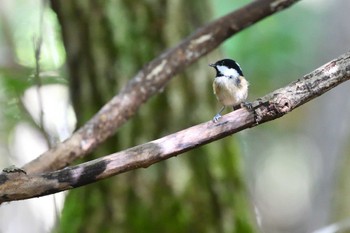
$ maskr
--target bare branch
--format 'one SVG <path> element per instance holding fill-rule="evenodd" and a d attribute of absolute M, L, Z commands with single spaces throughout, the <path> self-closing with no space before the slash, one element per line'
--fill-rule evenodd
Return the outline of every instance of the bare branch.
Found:
<path fill-rule="evenodd" d="M 84 156 L 92 151 L 109 137 L 113 135 L 117 129 L 135 114 L 139 107 L 151 97 L 159 92 L 172 78 L 201 57 L 214 49 L 229 37 L 260 20 L 276 12 L 287 8 L 299 0 L 261 0 L 254 1 L 246 6 L 219 19 L 199 29 L 171 50 L 165 52 L 145 66 L 134 78 L 129 81 L 127 85 L 98 112 L 94 117 L 68 139 L 24 166 L 24 169 L 30 174 L 59 169 L 65 167 L 73 161 Z"/>
<path fill-rule="evenodd" d="M 36 175 L 28 175 L 21 169 L 6 170 L 4 173 L 0 174 L 0 203 L 14 200 L 18 200 L 47 195 L 88 184 L 112 176 L 142 167 L 147 167 L 157 162 L 164 160 L 213 141 L 235 133 L 247 128 L 256 126 L 258 121 L 259 124 L 276 119 L 282 116 L 303 104 L 319 96 L 343 82 L 350 79 L 350 51 L 334 60 L 317 69 L 285 87 L 277 90 L 267 95 L 252 103 L 254 111 L 250 111 L 244 108 L 233 112 L 222 117 L 218 123 L 206 122 L 150 142 L 135 147 L 75 166 L 52 172 Z"/>

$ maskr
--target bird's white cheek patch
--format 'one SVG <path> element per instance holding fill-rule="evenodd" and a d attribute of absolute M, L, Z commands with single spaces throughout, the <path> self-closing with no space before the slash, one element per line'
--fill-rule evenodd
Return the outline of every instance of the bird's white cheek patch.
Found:
<path fill-rule="evenodd" d="M 217 66 L 217 68 L 220 72 L 222 74 L 225 76 L 230 77 L 230 76 L 235 78 L 239 76 L 239 75 L 236 69 L 230 68 L 225 67 L 227 66 Z"/>

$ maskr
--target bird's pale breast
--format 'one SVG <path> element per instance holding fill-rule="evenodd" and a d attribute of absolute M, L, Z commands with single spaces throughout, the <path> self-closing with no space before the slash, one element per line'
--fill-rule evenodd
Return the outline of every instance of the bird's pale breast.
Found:
<path fill-rule="evenodd" d="M 241 77 L 235 78 L 231 78 L 224 76 L 220 76 L 222 77 L 216 77 L 213 84 L 213 89 L 216 96 L 219 102 L 225 106 L 235 106 L 241 103 L 246 100 L 248 92 L 248 83 L 245 79 Z"/>

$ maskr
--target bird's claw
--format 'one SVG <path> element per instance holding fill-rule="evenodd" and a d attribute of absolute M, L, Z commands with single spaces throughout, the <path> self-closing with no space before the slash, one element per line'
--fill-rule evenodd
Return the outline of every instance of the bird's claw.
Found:
<path fill-rule="evenodd" d="M 219 120 L 222 116 L 220 114 L 216 114 L 213 118 L 213 122 L 215 123 L 219 121 Z"/>
<path fill-rule="evenodd" d="M 242 109 L 244 107 L 248 110 L 252 110 L 253 108 L 253 107 L 252 103 L 248 102 L 243 102 L 240 104 Z"/>

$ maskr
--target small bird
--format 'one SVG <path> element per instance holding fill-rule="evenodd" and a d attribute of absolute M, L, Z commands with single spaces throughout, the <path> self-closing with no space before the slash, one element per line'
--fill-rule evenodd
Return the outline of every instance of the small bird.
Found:
<path fill-rule="evenodd" d="M 208 65 L 216 69 L 216 76 L 213 83 L 213 90 L 218 100 L 223 106 L 219 112 L 213 117 L 213 122 L 217 122 L 221 117 L 221 113 L 225 108 L 227 106 L 232 106 L 234 111 L 243 105 L 247 105 L 244 102 L 248 95 L 248 88 L 249 84 L 244 76 L 241 68 L 237 62 L 231 59 L 224 59 L 220 60 L 213 64 Z"/>

